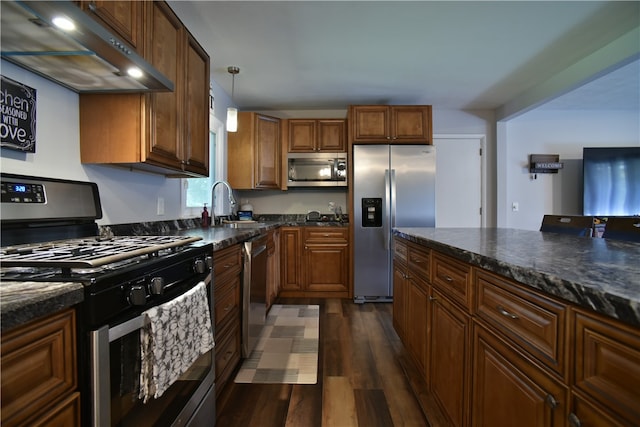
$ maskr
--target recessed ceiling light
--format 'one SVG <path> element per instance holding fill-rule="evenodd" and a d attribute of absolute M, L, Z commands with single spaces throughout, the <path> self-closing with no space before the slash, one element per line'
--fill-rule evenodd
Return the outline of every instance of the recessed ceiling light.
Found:
<path fill-rule="evenodd" d="M 127 70 L 128 75 L 134 78 L 141 78 L 143 75 L 143 73 L 141 69 L 137 67 L 132 67 Z"/>
<path fill-rule="evenodd" d="M 69 19 L 65 17 L 59 16 L 52 18 L 52 20 L 53 24 L 57 27 L 65 31 L 72 31 L 76 29 L 74 22 Z"/>

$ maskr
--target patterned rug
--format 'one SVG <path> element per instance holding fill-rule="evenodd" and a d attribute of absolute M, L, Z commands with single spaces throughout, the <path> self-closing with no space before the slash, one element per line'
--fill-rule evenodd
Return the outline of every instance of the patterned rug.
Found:
<path fill-rule="evenodd" d="M 255 348 L 247 359 L 245 359 L 235 379 L 235 383 L 262 383 L 313 384 L 317 383 L 319 324 L 319 305 L 272 305 L 266 320 L 266 324 Z"/>

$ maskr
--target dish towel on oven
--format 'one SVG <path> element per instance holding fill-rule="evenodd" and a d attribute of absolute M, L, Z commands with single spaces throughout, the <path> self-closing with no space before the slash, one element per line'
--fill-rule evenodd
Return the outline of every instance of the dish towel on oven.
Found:
<path fill-rule="evenodd" d="M 201 355 L 212 349 L 214 345 L 210 314 L 208 303 L 206 286 L 204 282 L 200 282 L 195 287 L 178 297 L 168 302 L 149 309 L 142 314 L 148 318 L 140 333 L 141 353 L 140 391 L 139 396 L 146 403 L 151 397 L 158 398 L 185 372 L 190 368 L 195 360 Z"/>

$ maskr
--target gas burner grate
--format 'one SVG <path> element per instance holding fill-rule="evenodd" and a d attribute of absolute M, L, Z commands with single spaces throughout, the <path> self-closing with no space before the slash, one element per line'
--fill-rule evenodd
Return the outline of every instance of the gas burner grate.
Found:
<path fill-rule="evenodd" d="M 62 240 L 37 244 L 11 246 L 0 248 L 0 263 L 5 267 L 21 266 L 78 268 L 79 267 L 92 268 L 146 255 L 150 257 L 157 256 L 166 252 L 173 252 L 188 244 L 202 239 L 198 237 L 177 236 L 117 236 L 105 239 L 99 237 L 91 238 Z"/>

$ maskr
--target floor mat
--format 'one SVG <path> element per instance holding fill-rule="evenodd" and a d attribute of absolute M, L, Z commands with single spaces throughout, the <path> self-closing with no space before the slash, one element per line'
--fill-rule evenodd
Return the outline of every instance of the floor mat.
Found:
<path fill-rule="evenodd" d="M 260 338 L 255 348 L 247 359 L 245 359 L 235 379 L 235 383 L 262 383 L 313 384 L 317 383 L 319 330 L 319 305 L 273 305 L 270 310 Z"/>

